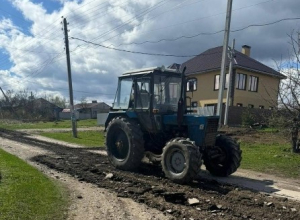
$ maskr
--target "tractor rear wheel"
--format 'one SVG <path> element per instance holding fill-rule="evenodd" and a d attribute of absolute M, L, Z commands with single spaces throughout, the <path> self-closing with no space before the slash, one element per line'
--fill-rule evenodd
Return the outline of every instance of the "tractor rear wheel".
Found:
<path fill-rule="evenodd" d="M 140 128 L 139 124 L 132 120 L 126 118 L 120 117 L 116 117 L 110 122 L 107 128 L 106 139 L 106 145 L 108 157 L 111 162 L 116 168 L 124 170 L 132 170 L 137 169 L 144 155 L 144 145 L 143 134 Z"/>
<path fill-rule="evenodd" d="M 191 141 L 189 141 L 184 138 L 175 138 L 168 142 L 163 149 L 161 165 L 166 177 L 177 183 L 181 183 L 180 184 L 189 182 L 193 180 L 200 170 L 201 164 L 201 154 L 198 147 L 194 145 Z"/>
<path fill-rule="evenodd" d="M 212 175 L 225 177 L 230 175 L 236 171 L 240 165 L 241 160 L 242 156 L 241 157 L 242 152 L 238 143 L 228 136 L 220 135 L 216 137 L 216 143 L 214 147 L 208 148 L 205 150 L 204 155 L 204 163 L 206 167 L 206 168 Z"/>

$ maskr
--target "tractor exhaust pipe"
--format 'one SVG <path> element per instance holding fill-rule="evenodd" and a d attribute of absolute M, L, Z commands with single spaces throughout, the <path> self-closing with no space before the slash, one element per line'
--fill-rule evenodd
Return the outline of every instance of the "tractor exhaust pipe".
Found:
<path fill-rule="evenodd" d="M 181 92 L 180 97 L 178 103 L 177 120 L 178 126 L 180 127 L 182 125 L 183 121 L 183 116 L 185 112 L 185 107 L 186 103 L 185 96 L 186 96 L 185 91 L 185 77 L 186 65 L 183 69 L 181 76 Z"/>

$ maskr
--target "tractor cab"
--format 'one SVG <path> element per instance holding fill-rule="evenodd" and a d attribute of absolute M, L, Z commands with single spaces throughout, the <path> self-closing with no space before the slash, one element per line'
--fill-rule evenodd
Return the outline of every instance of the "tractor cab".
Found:
<path fill-rule="evenodd" d="M 124 111 L 128 114 L 134 115 L 141 120 L 139 120 L 147 131 L 155 133 L 162 129 L 162 116 L 165 115 L 176 114 L 178 109 L 178 103 L 181 94 L 182 74 L 176 70 L 162 67 L 153 67 L 155 68 L 150 68 L 131 71 L 125 73 L 119 77 L 117 93 L 116 94 L 112 109 L 116 112 Z"/>
<path fill-rule="evenodd" d="M 165 113 L 170 112 L 177 112 L 177 104 L 180 97 L 181 81 L 181 73 L 175 70 L 171 69 L 167 69 L 163 67 L 157 67 L 155 68 L 150 68 L 133 71 L 125 73 L 119 77 L 118 87 L 116 95 L 113 106 L 113 110 L 119 110 L 138 109 L 146 111 L 159 112 Z"/>

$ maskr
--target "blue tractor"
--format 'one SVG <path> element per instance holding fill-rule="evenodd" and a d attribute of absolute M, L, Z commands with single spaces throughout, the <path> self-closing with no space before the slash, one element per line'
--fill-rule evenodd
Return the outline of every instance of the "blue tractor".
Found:
<path fill-rule="evenodd" d="M 210 173 L 217 176 L 227 176 L 235 172 L 240 165 L 241 159 L 241 152 L 239 144 L 229 137 L 217 134 L 219 116 L 202 116 L 190 113 L 186 106 L 187 101 L 186 92 L 187 81 L 184 74 L 185 68 L 182 73 L 173 69 L 169 69 L 162 67 L 155 67 L 127 72 L 119 77 L 118 86 L 115 99 L 111 110 L 105 123 L 106 135 L 106 146 L 109 159 L 116 168 L 124 170 L 133 170 L 138 168 L 143 157 L 147 156 L 152 163 L 161 165 L 166 177 L 177 183 L 186 183 L 192 180 L 199 173 L 202 161 Z M 188 86 L 191 91 L 193 86 Z"/>

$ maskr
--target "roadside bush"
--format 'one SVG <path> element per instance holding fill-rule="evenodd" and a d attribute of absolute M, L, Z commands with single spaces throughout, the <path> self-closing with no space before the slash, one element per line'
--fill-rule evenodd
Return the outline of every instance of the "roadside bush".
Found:
<path fill-rule="evenodd" d="M 255 123 L 257 122 L 256 119 L 255 115 L 251 112 L 249 111 L 251 110 L 246 110 L 248 111 L 244 111 L 242 114 L 242 126 L 245 127 L 249 127 Z"/>

